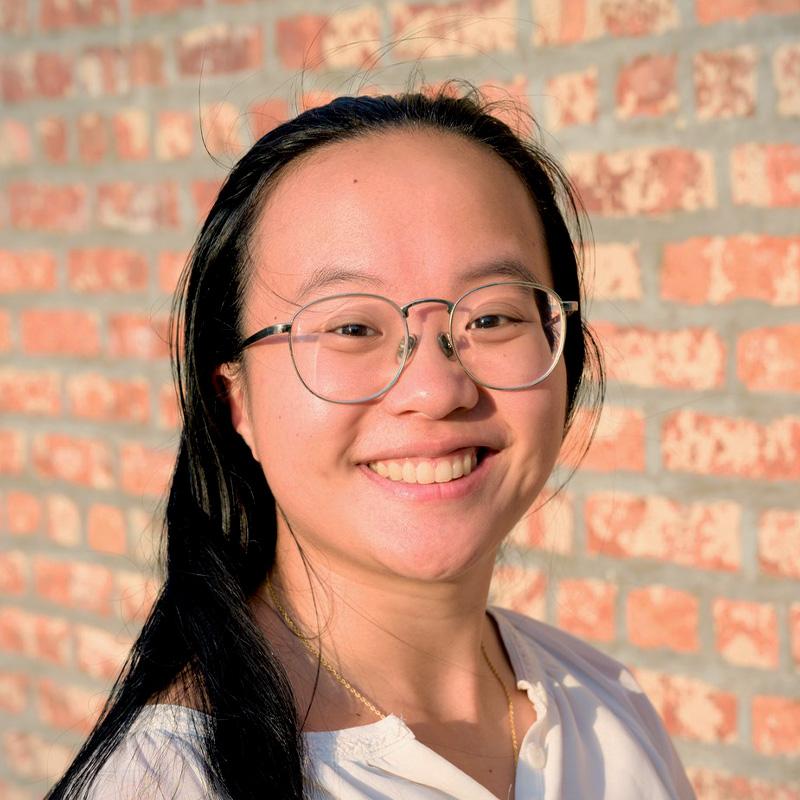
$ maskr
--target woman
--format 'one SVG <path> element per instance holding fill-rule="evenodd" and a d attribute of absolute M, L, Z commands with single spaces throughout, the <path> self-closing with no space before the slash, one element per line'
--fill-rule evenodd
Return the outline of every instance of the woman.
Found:
<path fill-rule="evenodd" d="M 340 98 L 285 123 L 261 139 L 232 170 L 201 231 L 187 268 L 179 315 L 184 351 L 176 363 L 184 425 L 166 513 L 167 579 L 98 726 L 50 798 L 75 797 L 87 786 L 91 797 L 372 798 L 691 798 L 684 771 L 653 708 L 624 668 L 584 643 L 541 623 L 485 605 L 496 553 L 504 537 L 541 493 L 594 367 L 594 387 L 603 383 L 591 337 L 582 320 L 576 251 L 560 206 L 577 216 L 567 180 L 540 148 L 522 142 L 471 95 L 455 99 L 445 90 L 434 96 Z"/>

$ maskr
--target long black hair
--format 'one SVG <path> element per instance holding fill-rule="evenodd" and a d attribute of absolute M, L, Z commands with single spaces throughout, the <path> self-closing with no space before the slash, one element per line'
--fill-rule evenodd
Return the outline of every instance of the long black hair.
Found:
<path fill-rule="evenodd" d="M 435 92 L 408 92 L 394 96 L 339 97 L 326 105 L 305 111 L 261 137 L 231 170 L 198 236 L 180 282 L 173 314 L 173 363 L 182 420 L 179 448 L 165 510 L 165 581 L 94 728 L 67 771 L 47 795 L 48 800 L 81 797 L 144 706 L 183 685 L 191 692 L 192 704 L 207 715 L 202 737 L 208 783 L 220 797 L 247 800 L 266 797 L 299 798 L 306 796 L 305 757 L 298 710 L 280 659 L 255 623 L 247 601 L 264 582 L 273 564 L 276 541 L 276 504 L 262 469 L 232 426 L 229 409 L 213 378 L 216 367 L 240 361 L 242 309 L 250 274 L 249 247 L 253 230 L 266 198 L 289 163 L 320 146 L 393 129 L 433 129 L 464 137 L 503 157 L 525 184 L 542 219 L 556 293 L 567 299 L 580 298 L 581 217 L 576 197 L 563 171 L 535 141 L 517 136 L 472 87 L 454 92 L 452 82 Z M 603 374 L 595 342 L 580 312 L 569 320 L 564 351 L 568 392 L 565 428 L 569 428 L 583 394 L 592 393 L 595 412 L 602 396 Z"/>

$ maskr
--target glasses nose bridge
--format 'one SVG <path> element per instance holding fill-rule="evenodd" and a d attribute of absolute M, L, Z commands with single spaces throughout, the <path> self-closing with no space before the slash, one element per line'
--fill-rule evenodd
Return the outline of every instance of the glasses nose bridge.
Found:
<path fill-rule="evenodd" d="M 441 298 L 420 298 L 400 307 L 404 317 L 408 319 L 410 309 L 415 306 L 427 303 L 437 303 L 445 306 L 450 316 L 455 305 L 456 304 Z M 451 359 L 454 357 L 454 348 L 448 332 L 440 332 L 437 336 L 437 341 L 446 358 Z M 417 336 L 409 332 L 409 345 L 406 357 L 406 361 L 411 358 L 417 344 L 418 340 Z M 398 357 L 402 358 L 402 352 L 403 348 L 402 343 L 398 352 Z"/>

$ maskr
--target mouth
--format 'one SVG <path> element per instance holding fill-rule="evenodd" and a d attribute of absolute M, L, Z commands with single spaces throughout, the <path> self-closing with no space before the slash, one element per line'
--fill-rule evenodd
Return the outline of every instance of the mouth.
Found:
<path fill-rule="evenodd" d="M 485 447 L 467 447 L 437 458 L 416 457 L 368 462 L 366 466 L 379 476 L 394 482 L 410 484 L 444 484 L 460 480 L 469 476 L 482 462 L 491 451 Z"/>

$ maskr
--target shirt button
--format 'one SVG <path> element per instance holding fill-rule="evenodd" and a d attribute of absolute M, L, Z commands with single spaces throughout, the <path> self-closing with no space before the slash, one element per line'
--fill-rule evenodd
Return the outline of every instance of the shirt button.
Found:
<path fill-rule="evenodd" d="M 531 744 L 525 747 L 524 758 L 534 769 L 541 769 L 545 766 L 546 760 L 546 755 L 544 749 L 539 746 Z"/>

